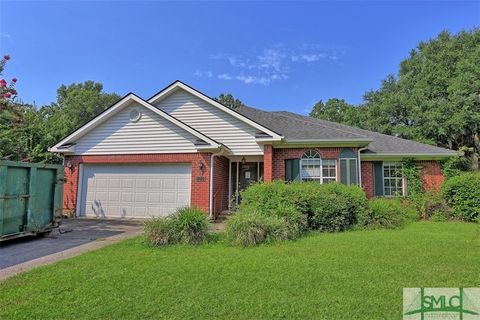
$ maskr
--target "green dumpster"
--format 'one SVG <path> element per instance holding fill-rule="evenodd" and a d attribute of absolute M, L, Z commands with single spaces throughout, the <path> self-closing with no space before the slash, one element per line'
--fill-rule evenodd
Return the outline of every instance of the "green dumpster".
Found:
<path fill-rule="evenodd" d="M 51 231 L 57 224 L 54 217 L 61 214 L 64 176 L 63 166 L 39 163 L 33 163 L 6 161 L 0 161 L 0 241 L 12 238 L 29 235 L 35 235 Z"/>

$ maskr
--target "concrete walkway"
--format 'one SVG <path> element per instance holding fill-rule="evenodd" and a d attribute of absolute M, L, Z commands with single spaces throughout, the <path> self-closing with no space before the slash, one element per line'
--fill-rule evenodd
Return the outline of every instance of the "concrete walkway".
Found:
<path fill-rule="evenodd" d="M 51 264 L 61 260 L 73 257 L 137 235 L 142 234 L 142 220 L 137 220 L 82 219 L 63 220 L 59 229 L 54 230 L 51 234 L 45 237 L 35 238 L 23 238 L 0 244 L 0 280 L 5 279 L 17 274 L 34 268 L 39 266 Z"/>

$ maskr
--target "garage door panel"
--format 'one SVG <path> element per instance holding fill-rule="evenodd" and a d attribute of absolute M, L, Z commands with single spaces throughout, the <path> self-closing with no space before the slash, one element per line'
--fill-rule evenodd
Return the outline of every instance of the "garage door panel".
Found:
<path fill-rule="evenodd" d="M 176 180 L 174 178 L 170 178 L 168 177 L 163 180 L 163 188 L 166 189 L 175 189 L 176 187 Z"/>
<path fill-rule="evenodd" d="M 89 216 L 114 217 L 139 217 L 164 216 L 172 213 L 179 207 L 190 205 L 191 185 L 191 166 L 187 164 L 161 164 L 159 165 L 84 165 L 83 172 L 82 195 L 86 195 L 82 201 L 80 214 Z"/>
<path fill-rule="evenodd" d="M 130 179 L 127 177 L 122 177 L 121 187 L 124 188 L 132 188 L 134 185 L 134 181 Z"/>
<path fill-rule="evenodd" d="M 177 181 L 178 185 L 177 188 L 183 190 L 190 190 L 191 184 L 191 180 L 189 179 L 178 179 Z"/>
<path fill-rule="evenodd" d="M 187 192 L 183 193 L 178 193 L 177 196 L 176 202 L 180 204 L 187 205 L 188 205 L 190 197 L 190 193 L 186 193 Z"/>

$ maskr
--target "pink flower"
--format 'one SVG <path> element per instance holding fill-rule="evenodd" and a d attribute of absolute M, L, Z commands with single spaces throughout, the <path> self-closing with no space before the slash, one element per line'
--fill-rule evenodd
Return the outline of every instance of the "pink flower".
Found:
<path fill-rule="evenodd" d="M 4 55 L 4 59 L 6 60 L 10 60 L 11 56 L 10 58 L 10 55 Z"/>
<path fill-rule="evenodd" d="M 17 78 L 12 78 L 12 82 L 15 83 L 17 82 Z"/>
<path fill-rule="evenodd" d="M 4 94 L 4 97 L 9 98 L 11 97 L 11 93 L 8 92 Z"/>
<path fill-rule="evenodd" d="M 7 83 L 4 79 L 1 79 L 0 82 L 0 86 L 2 87 L 6 87 Z"/>

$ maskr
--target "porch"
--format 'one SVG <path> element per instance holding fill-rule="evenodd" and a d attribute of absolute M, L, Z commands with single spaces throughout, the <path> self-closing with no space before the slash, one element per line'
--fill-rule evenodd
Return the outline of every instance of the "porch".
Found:
<path fill-rule="evenodd" d="M 257 156 L 238 156 L 222 157 L 217 160 L 215 164 L 214 192 L 213 197 L 214 206 L 213 211 L 215 214 L 215 220 L 223 219 L 230 211 L 234 210 L 241 201 L 240 192 L 246 188 L 251 184 L 264 180 L 264 156 L 261 155 Z"/>

